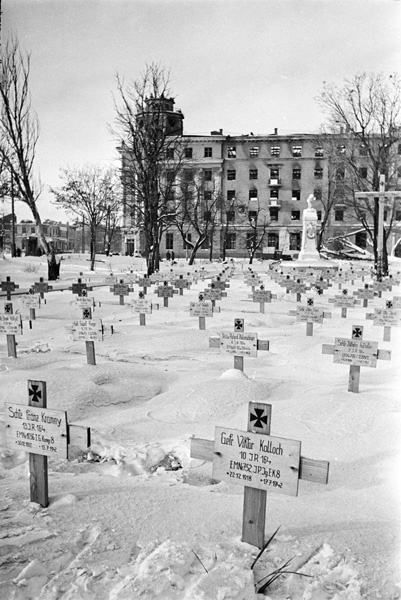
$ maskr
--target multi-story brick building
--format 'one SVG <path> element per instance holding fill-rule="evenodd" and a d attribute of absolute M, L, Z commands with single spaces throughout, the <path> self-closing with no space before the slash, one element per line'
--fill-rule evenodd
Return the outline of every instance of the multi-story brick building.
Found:
<path fill-rule="evenodd" d="M 213 239 L 208 239 L 197 253 L 197 257 L 209 258 L 211 244 L 213 257 L 246 257 L 252 231 L 251 222 L 255 218 L 259 228 L 266 231 L 257 254 L 270 257 L 279 254 L 296 259 L 301 248 L 302 214 L 307 205 L 307 199 L 312 193 L 316 200 L 314 204 L 320 223 L 328 205 L 327 200 L 331 178 L 337 177 L 340 181 L 331 209 L 325 232 L 326 237 L 355 233 L 350 236 L 351 241 L 363 247 L 366 243 L 366 236 L 349 202 L 345 202 L 346 186 L 340 184 L 344 176 L 343 168 L 333 169 L 332 158 L 319 140 L 319 136 L 312 134 L 299 134 L 283 135 L 276 129 L 273 133 L 265 135 L 246 135 L 236 136 L 224 135 L 222 130 L 212 131 L 210 135 L 182 135 L 185 145 L 185 159 L 180 179 L 203 181 L 205 199 L 212 194 L 221 194 L 221 211 L 212 235 Z M 123 228 L 125 253 L 141 252 L 140 223 L 134 224 L 128 207 L 129 201 L 124 210 Z M 161 245 L 161 254 L 172 253 L 177 257 L 187 256 L 188 248 L 178 230 L 173 226 L 165 233 Z M 401 235 L 401 211 L 397 216 L 399 220 L 392 223 L 393 233 L 389 241 L 389 251 Z M 127 168 L 127 153 L 122 153 L 123 167 Z M 364 164 L 365 157 L 362 151 L 360 171 L 366 168 Z"/>

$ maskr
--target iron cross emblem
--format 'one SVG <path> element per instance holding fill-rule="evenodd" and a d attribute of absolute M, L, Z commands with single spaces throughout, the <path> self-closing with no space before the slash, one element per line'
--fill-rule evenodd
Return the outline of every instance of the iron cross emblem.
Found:
<path fill-rule="evenodd" d="M 363 327 L 359 326 L 353 326 L 352 331 L 352 339 L 362 339 L 363 335 Z"/>
<path fill-rule="evenodd" d="M 267 415 L 263 409 L 256 408 L 255 410 L 255 414 L 250 413 L 250 420 L 254 427 L 257 428 L 263 428 L 264 425 L 267 425 Z"/>

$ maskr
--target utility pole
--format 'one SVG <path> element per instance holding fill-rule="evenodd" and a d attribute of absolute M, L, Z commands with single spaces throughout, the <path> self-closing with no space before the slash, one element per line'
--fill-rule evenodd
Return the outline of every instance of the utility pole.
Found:
<path fill-rule="evenodd" d="M 381 281 L 385 271 L 383 262 L 385 238 L 384 233 L 384 213 L 385 201 L 388 200 L 394 199 L 401 196 L 401 191 L 385 191 L 385 175 L 381 174 L 379 177 L 379 191 L 367 192 L 356 192 L 354 197 L 363 199 L 364 198 L 373 199 L 374 201 L 378 200 L 378 216 L 377 247 L 375 267 L 377 279 Z"/>

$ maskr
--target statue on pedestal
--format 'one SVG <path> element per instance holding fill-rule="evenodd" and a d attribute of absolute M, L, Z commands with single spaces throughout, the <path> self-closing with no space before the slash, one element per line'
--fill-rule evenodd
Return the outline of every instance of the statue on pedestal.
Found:
<path fill-rule="evenodd" d="M 312 207 L 312 203 L 315 199 L 312 193 L 307 200 L 308 208 L 304 209 L 302 218 L 303 226 L 301 250 L 298 259 L 299 261 L 308 260 L 320 260 L 319 254 L 316 248 L 317 217 L 317 211 Z"/>

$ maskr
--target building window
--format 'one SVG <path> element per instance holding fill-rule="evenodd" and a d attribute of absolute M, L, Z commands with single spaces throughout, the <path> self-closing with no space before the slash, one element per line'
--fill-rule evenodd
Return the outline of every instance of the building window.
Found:
<path fill-rule="evenodd" d="M 256 221 L 257 219 L 257 211 L 249 211 L 248 213 L 248 217 L 249 221 L 253 221 L 252 220 Z"/>
<path fill-rule="evenodd" d="M 299 201 L 301 198 L 301 191 L 299 190 L 292 190 L 292 200 L 295 201 Z"/>
<path fill-rule="evenodd" d="M 396 212 L 395 210 L 395 220 L 397 221 L 401 221 L 401 211 L 397 210 Z"/>
<path fill-rule="evenodd" d="M 236 178 L 236 170 L 232 169 L 234 170 L 228 170 L 227 173 L 227 180 L 235 180 Z"/>
<path fill-rule="evenodd" d="M 167 232 L 166 235 L 166 250 L 173 250 L 174 246 L 174 238 L 173 233 L 169 232 Z"/>
<path fill-rule="evenodd" d="M 203 219 L 206 221 L 210 221 L 211 219 L 211 211 L 209 210 L 205 210 L 203 214 Z"/>
<path fill-rule="evenodd" d="M 26 226 L 22 226 L 21 233 L 24 235 L 26 235 L 27 231 Z"/>
<path fill-rule="evenodd" d="M 342 209 L 335 209 L 334 213 L 335 221 L 343 221 L 344 219 L 344 210 Z"/>
<path fill-rule="evenodd" d="M 211 181 L 212 179 L 212 170 L 204 170 L 203 175 L 204 173 L 204 180 L 207 181 Z"/>
<path fill-rule="evenodd" d="M 299 251 L 301 248 L 301 234 L 298 232 L 293 232 L 295 233 L 290 233 L 289 240 L 289 250 L 295 251 Z"/>
<path fill-rule="evenodd" d="M 250 157 L 258 157 L 259 153 L 259 148 L 258 146 L 254 146 L 250 148 Z"/>
<path fill-rule="evenodd" d="M 231 201 L 235 200 L 235 190 L 228 190 L 227 193 L 227 200 L 229 201 Z"/>
<path fill-rule="evenodd" d="M 236 158 L 236 147 L 234 146 L 229 146 L 227 150 L 227 157 L 230 158 Z"/>
<path fill-rule="evenodd" d="M 315 150 L 315 157 L 320 158 L 322 158 L 324 155 L 323 148 L 321 147 L 316 147 Z"/>
<path fill-rule="evenodd" d="M 313 192 L 313 194 L 316 200 L 321 200 L 322 198 L 322 189 L 320 188 L 315 188 Z"/>
<path fill-rule="evenodd" d="M 205 147 L 204 150 L 204 157 L 206 158 L 208 158 L 212 157 L 212 147 Z"/>
<path fill-rule="evenodd" d="M 258 198 L 258 190 L 254 189 L 250 189 L 249 192 L 249 200 L 257 200 Z"/>
<path fill-rule="evenodd" d="M 401 155 L 401 144 L 398 144 L 398 150 L 397 150 L 399 155 Z"/>
<path fill-rule="evenodd" d="M 367 177 L 368 172 L 366 167 L 361 167 L 358 169 L 359 177 L 362 179 L 366 179 Z"/>
<path fill-rule="evenodd" d="M 167 148 L 166 153 L 167 160 L 168 159 L 174 159 L 174 149 L 172 148 Z"/>
<path fill-rule="evenodd" d="M 323 179 L 323 168 L 315 168 L 314 171 L 314 178 L 317 179 Z"/>
<path fill-rule="evenodd" d="M 184 171 L 184 181 L 187 182 L 192 182 L 194 178 L 194 174 L 192 170 L 187 169 L 185 170 Z M 172 175 L 174 175 L 173 173 Z"/>
<path fill-rule="evenodd" d="M 296 210 L 298 211 L 291 211 L 291 220 L 294 221 L 299 221 L 300 219 L 300 211 Z"/>
<path fill-rule="evenodd" d="M 302 146 L 293 146 L 292 149 L 292 153 L 293 157 L 301 157 L 302 155 Z"/>
<path fill-rule="evenodd" d="M 368 150 L 366 146 L 365 145 L 361 145 L 359 149 L 359 152 L 360 156 L 367 156 L 368 152 Z"/>
<path fill-rule="evenodd" d="M 203 242 L 201 246 L 202 249 L 208 249 L 210 247 L 210 243 L 209 236 L 207 236 L 205 240 Z"/>
<path fill-rule="evenodd" d="M 185 147 L 185 158 L 188 159 L 192 159 L 193 157 L 193 149 L 191 147 L 187 147 L 186 149 Z"/>
<path fill-rule="evenodd" d="M 317 212 L 317 220 L 320 221 L 322 220 L 322 212 L 323 211 L 319 210 Z"/>
<path fill-rule="evenodd" d="M 257 179 L 258 177 L 258 170 L 256 169 L 250 169 L 249 172 L 249 179 Z"/>
<path fill-rule="evenodd" d="M 271 189 L 270 190 L 270 199 L 278 199 L 279 197 L 279 189 L 277 188 L 273 188 Z"/>
<path fill-rule="evenodd" d="M 229 250 L 235 250 L 236 248 L 236 233 L 230 233 L 232 232 L 226 234 L 226 249 Z"/>
<path fill-rule="evenodd" d="M 227 211 L 226 214 L 227 222 L 234 222 L 235 220 L 235 211 L 231 209 L 232 210 Z"/>
<path fill-rule="evenodd" d="M 280 146 L 271 146 L 271 147 L 270 151 L 272 156 L 279 156 L 280 154 Z"/>
<path fill-rule="evenodd" d="M 204 196 L 204 200 L 207 201 L 211 201 L 212 199 L 212 191 L 206 190 L 205 190 L 203 194 Z"/>
<path fill-rule="evenodd" d="M 301 179 L 301 169 L 299 168 L 294 168 L 292 172 L 292 179 L 298 180 Z"/>
<path fill-rule="evenodd" d="M 384 210 L 383 217 L 384 222 L 386 222 L 388 217 L 388 211 L 386 210 Z"/>
<path fill-rule="evenodd" d="M 271 207 L 269 208 L 270 220 L 273 221 L 278 221 L 278 215 L 279 211 L 278 207 Z"/>
<path fill-rule="evenodd" d="M 280 169 L 277 167 L 270 167 L 270 178 L 273 179 L 277 179 L 278 181 L 280 173 Z"/>
<path fill-rule="evenodd" d="M 277 234 L 275 233 L 269 233 L 267 237 L 267 246 L 270 247 L 275 248 L 275 250 L 277 250 L 279 245 L 279 238 Z"/>

